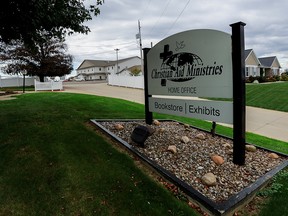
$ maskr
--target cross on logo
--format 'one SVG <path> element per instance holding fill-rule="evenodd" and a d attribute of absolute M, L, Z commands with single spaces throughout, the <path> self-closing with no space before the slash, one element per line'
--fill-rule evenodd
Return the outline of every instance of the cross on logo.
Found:
<path fill-rule="evenodd" d="M 171 51 L 169 51 L 169 46 L 167 43 L 164 47 L 164 51 L 161 53 L 160 54 L 160 59 L 163 59 L 163 62 L 174 53 Z"/>

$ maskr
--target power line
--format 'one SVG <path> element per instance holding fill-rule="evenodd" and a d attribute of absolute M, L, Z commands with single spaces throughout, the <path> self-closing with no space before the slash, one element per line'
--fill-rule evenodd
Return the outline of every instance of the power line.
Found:
<path fill-rule="evenodd" d="M 107 44 L 101 45 L 81 45 L 71 44 L 67 44 L 68 46 L 75 47 L 91 47 L 96 48 L 100 47 L 98 48 L 105 47 L 109 47 L 107 46 L 112 47 L 126 45 L 130 44 L 128 45 L 131 46 L 135 44 L 135 41 L 129 41 L 131 42 L 127 42 L 119 44 L 113 44 L 105 45 Z"/>
<path fill-rule="evenodd" d="M 147 11 L 148 7 L 149 8 L 151 1 L 152 0 L 149 0 L 144 10 L 143 9 L 144 12 Z M 143 19 L 143 16 L 142 16 L 140 20 Z M 145 14 L 144 15 L 145 17 Z"/>
<path fill-rule="evenodd" d="M 190 0 L 188 0 L 188 1 L 180 13 L 171 26 L 167 32 L 164 36 L 165 38 L 171 30 L 179 19 L 183 13 L 184 11 L 187 7 L 190 2 Z"/>
<path fill-rule="evenodd" d="M 161 14 L 158 18 L 156 22 L 154 24 L 151 30 L 150 29 L 150 34 L 154 29 L 156 25 L 157 25 L 159 21 L 162 17 L 166 11 L 169 4 L 170 4 L 171 0 L 169 0 L 166 5 Z"/>

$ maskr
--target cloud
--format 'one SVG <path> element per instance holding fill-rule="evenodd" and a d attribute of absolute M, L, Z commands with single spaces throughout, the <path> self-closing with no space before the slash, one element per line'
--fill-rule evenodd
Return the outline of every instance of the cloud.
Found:
<path fill-rule="evenodd" d="M 150 47 L 152 42 L 154 45 L 166 37 L 179 32 L 194 29 L 214 29 L 226 32 L 231 34 L 231 29 L 230 24 L 235 22 L 242 21 L 246 23 L 245 30 L 245 41 L 246 49 L 253 49 L 259 57 L 276 55 L 280 62 L 283 68 L 288 68 L 288 45 L 287 41 L 288 37 L 288 15 L 286 11 L 288 7 L 288 1 L 284 0 L 273 1 L 263 0 L 232 0 L 228 1 L 216 0 L 187 0 L 183 1 L 173 0 L 137 0 L 107 0 L 100 8 L 101 14 L 90 21 L 86 23 L 92 31 L 87 35 L 78 35 L 69 36 L 66 41 L 69 47 L 69 53 L 74 56 L 74 64 L 76 69 L 84 59 L 99 59 L 116 60 L 116 48 L 120 49 L 119 54 L 119 58 L 123 58 L 138 55 L 140 55 L 139 45 L 136 40 L 135 36 L 138 31 L 138 19 L 141 23 L 141 28 L 143 47 Z"/>

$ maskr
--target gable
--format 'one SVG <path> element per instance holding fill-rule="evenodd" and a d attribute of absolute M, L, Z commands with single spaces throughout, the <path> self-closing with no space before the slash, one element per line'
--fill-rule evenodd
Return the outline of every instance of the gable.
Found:
<path fill-rule="evenodd" d="M 84 60 L 77 69 L 77 70 L 89 68 L 94 67 L 105 67 L 112 66 L 116 64 L 116 61 L 102 60 Z"/>
<path fill-rule="evenodd" d="M 92 67 L 94 66 L 92 62 L 91 61 L 83 60 L 85 61 L 81 64 L 81 68 L 85 68 Z M 80 67 L 79 66 L 79 68 L 80 68 Z"/>
<path fill-rule="evenodd" d="M 245 50 L 245 65 L 254 66 L 259 66 L 260 64 L 260 63 L 255 53 L 252 49 L 248 50 Z"/>
<path fill-rule="evenodd" d="M 277 58 L 276 56 L 273 62 L 272 67 L 277 68 L 281 68 L 281 66 Z"/>

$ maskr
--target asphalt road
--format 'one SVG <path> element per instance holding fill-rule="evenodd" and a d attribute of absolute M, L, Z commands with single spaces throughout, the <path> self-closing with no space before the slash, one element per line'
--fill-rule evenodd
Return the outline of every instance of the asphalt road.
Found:
<path fill-rule="evenodd" d="M 246 131 L 283 141 L 288 143 L 288 113 L 252 107 L 246 107 Z M 135 102 L 144 104 L 144 91 L 140 89 L 135 89 L 122 87 L 112 86 L 107 85 L 107 83 L 103 81 L 87 81 L 83 82 L 64 82 L 64 91 L 67 92 L 79 93 L 95 95 L 104 96 L 123 99 Z M 231 125 L 226 125 L 231 127 Z"/>

